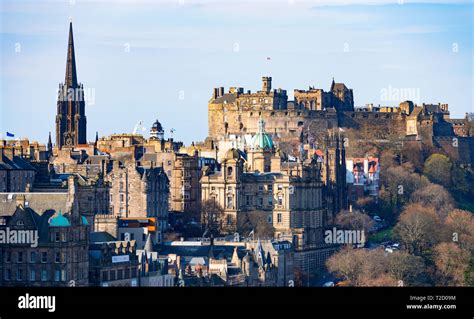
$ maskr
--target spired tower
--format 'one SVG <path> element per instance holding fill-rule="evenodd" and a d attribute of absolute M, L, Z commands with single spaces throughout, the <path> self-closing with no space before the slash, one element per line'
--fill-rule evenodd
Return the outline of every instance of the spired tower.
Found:
<path fill-rule="evenodd" d="M 59 84 L 57 107 L 56 126 L 56 144 L 59 149 L 66 147 L 73 147 L 82 144 L 87 144 L 86 131 L 85 103 L 84 96 L 83 85 L 77 82 L 77 80 L 74 45 L 73 37 L 72 22 L 69 27 L 69 35 L 66 70 L 65 82 Z"/>

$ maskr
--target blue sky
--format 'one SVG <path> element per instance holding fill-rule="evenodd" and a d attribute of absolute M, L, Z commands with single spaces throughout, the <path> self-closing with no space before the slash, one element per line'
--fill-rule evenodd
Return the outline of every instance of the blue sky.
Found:
<path fill-rule="evenodd" d="M 116 133 L 131 132 L 138 121 L 143 120 L 146 129 L 158 118 L 167 131 L 175 129 L 174 137 L 187 143 L 204 139 L 207 135 L 207 103 L 215 86 L 240 86 L 253 91 L 260 89 L 262 75 L 273 76 L 273 87 L 287 89 L 291 99 L 293 90 L 311 85 L 328 90 L 333 76 L 354 90 L 356 105 L 374 104 L 397 105 L 397 101 L 382 100 L 382 89 L 415 89 L 421 103 L 449 103 L 452 117 L 463 117 L 466 112 L 473 111 L 473 5 L 471 1 L 401 1 L 330 1 L 267 0 L 245 1 L 196 1 L 192 0 L 160 1 L 121 0 L 81 1 L 0 0 L 0 67 L 0 133 L 13 132 L 17 136 L 46 142 L 49 130 L 54 134 L 57 86 L 64 80 L 69 18 L 73 21 L 78 79 L 94 96 L 94 103 L 86 107 L 89 140 L 94 140 L 96 130 L 101 136 Z"/>

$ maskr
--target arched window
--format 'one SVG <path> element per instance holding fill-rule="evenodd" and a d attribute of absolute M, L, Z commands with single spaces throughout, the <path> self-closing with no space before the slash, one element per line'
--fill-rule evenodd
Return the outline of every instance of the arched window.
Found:
<path fill-rule="evenodd" d="M 227 174 L 228 176 L 232 176 L 233 170 L 233 168 L 232 167 L 228 167 L 227 170 Z"/>

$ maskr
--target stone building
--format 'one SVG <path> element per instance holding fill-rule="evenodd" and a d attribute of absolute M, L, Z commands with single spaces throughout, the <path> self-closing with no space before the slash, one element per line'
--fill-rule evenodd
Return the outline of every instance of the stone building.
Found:
<path fill-rule="evenodd" d="M 105 234 L 91 233 L 91 242 L 89 246 L 89 280 L 90 286 L 111 287 L 133 287 L 138 286 L 138 280 L 139 264 L 138 257 L 136 253 L 136 243 L 134 240 L 128 241 L 118 241 L 111 238 Z"/>
<path fill-rule="evenodd" d="M 144 166 L 139 166 L 137 162 L 122 161 L 114 161 L 112 170 L 106 177 L 106 181 L 110 182 L 110 214 L 115 216 L 128 218 L 135 217 L 156 217 L 159 230 L 164 231 L 167 227 L 169 188 L 169 180 L 162 167 Z"/>
<path fill-rule="evenodd" d="M 17 154 L 14 147 L 5 146 L 7 147 L 0 147 L 0 192 L 24 192 L 32 189 L 35 180 L 36 170 L 29 162 L 30 161 L 24 159 L 21 152 Z"/>
<path fill-rule="evenodd" d="M 193 242 L 187 241 L 174 242 L 157 245 L 158 254 L 165 257 L 169 260 L 169 274 L 179 274 L 179 278 L 185 286 L 278 286 L 288 286 L 290 281 L 294 280 L 294 269 L 293 264 L 294 254 L 291 243 L 287 241 L 271 240 L 250 240 L 245 242 L 225 241 L 215 241 L 211 238 L 210 241 Z"/>
<path fill-rule="evenodd" d="M 2 202 L 0 206 L 0 233 L 13 232 L 22 233 L 21 237 L 30 241 L 0 244 L 0 273 L 1 271 L 0 286 L 88 286 L 88 239 L 90 228 L 89 223 L 80 210 L 76 194 L 76 186 L 74 179 L 70 177 L 67 192 L 53 193 L 0 193 L 0 198 Z M 36 244 L 31 241 L 32 238 L 37 238 Z"/>
<path fill-rule="evenodd" d="M 297 145 L 302 131 L 310 131 L 317 136 L 330 130 L 340 128 L 371 132 L 379 142 L 395 136 L 403 139 L 408 132 L 410 141 L 415 135 L 421 141 L 448 155 L 454 160 L 466 165 L 471 165 L 471 158 L 474 158 L 471 142 L 474 138 L 466 135 L 467 131 L 465 121 L 450 118 L 448 104 L 428 104 L 424 103 L 417 105 L 410 101 L 404 101 L 396 106 L 375 106 L 370 104 L 366 107 L 354 107 L 353 91 L 344 84 L 333 81 L 328 92 L 310 86 L 308 90 L 294 89 L 294 100 L 289 102 L 285 90 L 279 89 L 268 92 L 271 82 L 268 77 L 263 77 L 263 89 L 255 93 L 246 92 L 241 88 L 230 88 L 228 92 L 224 92 L 224 88 L 216 88 L 208 103 L 209 143 L 217 145 L 233 143 L 235 148 L 241 148 L 237 145 L 249 140 L 258 130 L 258 123 L 260 116 L 265 120 L 267 131 L 275 141 L 279 141 L 281 150 L 288 152 Z M 446 136 L 457 136 L 467 138 L 462 147 L 447 151 L 442 148 L 450 148 L 444 141 Z M 222 158 L 223 150 L 219 149 L 220 156 L 214 158 Z"/>
<path fill-rule="evenodd" d="M 271 138 L 265 131 L 265 122 L 261 118 L 258 132 L 254 137 L 246 156 L 235 149 L 230 149 L 227 153 L 226 159 L 221 163 L 221 169 L 218 173 L 210 172 L 201 178 L 202 192 L 202 202 L 212 200 L 223 209 L 223 217 L 221 221 L 221 230 L 225 232 L 239 232 L 240 219 L 250 214 L 259 214 L 274 230 L 273 236 L 278 239 L 287 240 L 291 242 L 296 252 L 295 257 L 297 267 L 308 270 L 313 266 L 321 267 L 328 253 L 335 249 L 323 244 L 323 231 L 326 226 L 332 223 L 333 216 L 328 213 L 327 204 L 324 197 L 324 188 L 321 172 L 322 166 L 314 155 L 302 161 L 290 162 L 284 154 L 275 148 Z M 324 257 L 319 253 L 324 250 Z"/>

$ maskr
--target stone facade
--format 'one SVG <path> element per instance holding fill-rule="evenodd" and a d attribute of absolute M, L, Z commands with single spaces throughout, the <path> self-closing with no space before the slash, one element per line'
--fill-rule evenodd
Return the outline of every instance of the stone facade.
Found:
<path fill-rule="evenodd" d="M 260 116 L 265 120 L 267 132 L 283 147 L 284 143 L 290 145 L 297 145 L 302 132 L 310 132 L 316 136 L 329 130 L 338 128 L 351 129 L 362 131 L 371 131 L 378 140 L 390 139 L 393 135 L 403 139 L 407 134 L 411 140 L 415 135 L 427 145 L 437 147 L 434 139 L 438 137 L 455 136 L 473 138 L 469 135 L 470 129 L 465 120 L 450 119 L 448 105 L 443 103 L 435 104 L 428 104 L 424 103 L 417 105 L 410 101 L 401 102 L 399 106 L 375 106 L 370 104 L 365 107 L 355 107 L 353 100 L 353 91 L 341 83 L 332 82 L 330 90 L 326 91 L 312 87 L 307 90 L 294 89 L 294 101 L 288 101 L 286 91 L 281 89 L 269 91 L 265 88 L 271 87 L 267 77 L 263 77 L 263 90 L 254 93 L 246 92 L 241 88 L 230 88 L 226 94 L 223 87 L 215 89 L 208 105 L 209 137 L 217 146 L 222 141 L 233 141 L 234 145 L 244 142 L 258 131 L 258 123 Z M 469 146 L 468 142 L 458 153 L 469 152 L 469 158 L 474 157 Z M 466 165 L 472 165 L 471 161 L 462 163 Z"/>
<path fill-rule="evenodd" d="M 160 230 L 164 231 L 167 226 L 168 209 L 169 187 L 169 180 L 161 167 L 148 167 L 138 166 L 136 162 L 127 162 L 114 161 L 114 165 L 112 171 L 106 176 L 106 180 L 110 183 L 110 213 L 115 216 L 124 217 L 156 217 L 158 221 Z"/>
<path fill-rule="evenodd" d="M 91 242 L 89 249 L 89 278 L 90 286 L 113 287 L 125 287 L 138 286 L 139 282 L 138 275 L 139 269 L 138 257 L 136 253 L 137 248 L 134 240 L 129 241 L 118 241 L 96 242 Z"/>
<path fill-rule="evenodd" d="M 35 181 L 36 171 L 34 167 L 26 160 L 22 157 L 22 153 L 15 153 L 15 148 L 6 146 L 8 147 L 0 147 L 0 192 L 23 192 L 31 190 Z"/>
<path fill-rule="evenodd" d="M 70 178 L 68 192 L 56 193 L 18 193 L 0 194 L 3 203 L 0 207 L 0 231 L 8 229 L 18 231 L 36 231 L 38 235 L 38 243 L 36 248 L 29 244 L 0 244 L 1 271 L 0 286 L 88 286 L 88 239 L 90 228 L 86 218 L 82 216 L 77 199 L 74 178 Z"/>

